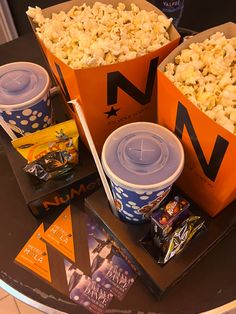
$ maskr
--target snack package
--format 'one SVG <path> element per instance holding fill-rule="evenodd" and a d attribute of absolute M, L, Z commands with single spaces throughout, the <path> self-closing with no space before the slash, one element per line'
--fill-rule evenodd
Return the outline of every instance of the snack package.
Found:
<path fill-rule="evenodd" d="M 163 244 L 162 247 L 162 253 L 159 259 L 158 258 L 158 263 L 163 264 L 164 264 L 177 254 L 181 252 L 198 231 L 199 232 L 203 227 L 204 229 L 204 223 L 203 219 L 202 221 L 200 216 L 196 216 L 192 215 L 183 221 L 179 226 L 166 240 Z M 154 244 L 155 242 L 155 236 L 154 238 Z"/>
<path fill-rule="evenodd" d="M 167 202 L 151 215 L 151 219 L 152 229 L 153 233 L 158 235 L 159 238 L 164 238 L 170 234 L 177 224 L 184 220 L 184 219 L 190 215 L 190 213 L 188 209 L 190 205 L 188 201 L 183 198 L 179 196 L 175 196 L 175 197 Z"/>
<path fill-rule="evenodd" d="M 201 230 L 205 229 L 204 220 L 199 216 L 194 215 L 189 209 L 190 204 L 187 200 L 180 196 L 174 196 L 166 202 L 157 210 L 151 215 L 151 228 L 148 234 L 141 241 L 142 244 L 156 260 L 160 264 L 166 264 L 169 260 L 182 251 L 192 238 Z"/>
<path fill-rule="evenodd" d="M 28 173 L 35 176 L 40 179 L 45 181 L 62 175 L 73 169 L 73 168 L 78 162 L 78 136 L 79 136 L 76 124 L 74 120 L 68 120 L 31 134 L 12 141 L 12 144 L 17 150 L 28 162 L 24 170 Z"/>

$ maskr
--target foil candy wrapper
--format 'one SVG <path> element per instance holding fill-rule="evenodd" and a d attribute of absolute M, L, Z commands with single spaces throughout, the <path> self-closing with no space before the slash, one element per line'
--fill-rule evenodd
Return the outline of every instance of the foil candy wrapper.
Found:
<path fill-rule="evenodd" d="M 28 164 L 24 167 L 24 170 L 28 173 L 44 181 L 48 181 L 50 179 L 64 175 L 73 169 L 74 165 L 71 161 L 72 159 L 72 155 L 67 151 L 54 151 L 56 152 L 52 152 L 48 153 L 39 159 L 32 162 Z"/>
<path fill-rule="evenodd" d="M 159 259 L 157 263 L 164 264 L 177 254 L 181 252 L 195 235 L 202 229 L 205 228 L 204 222 L 201 218 L 200 216 L 190 216 L 180 224 L 180 225 L 166 240 L 163 244 L 162 247 L 162 254 Z M 155 242 L 155 237 L 154 239 L 154 244 Z"/>
<path fill-rule="evenodd" d="M 30 134 L 12 141 L 12 144 L 17 151 L 27 160 L 27 164 L 24 168 L 25 171 L 43 181 L 47 181 L 65 174 L 72 170 L 78 163 L 79 156 L 78 141 L 79 136 L 76 123 L 73 119 L 71 119 L 36 132 Z"/>
<path fill-rule="evenodd" d="M 199 216 L 194 215 L 189 208 L 190 204 L 184 197 L 177 195 L 167 201 L 151 215 L 151 226 L 148 235 L 142 240 L 142 244 L 157 261 L 160 264 L 164 264 L 182 251 L 196 234 L 201 230 L 206 229 L 204 220 Z"/>

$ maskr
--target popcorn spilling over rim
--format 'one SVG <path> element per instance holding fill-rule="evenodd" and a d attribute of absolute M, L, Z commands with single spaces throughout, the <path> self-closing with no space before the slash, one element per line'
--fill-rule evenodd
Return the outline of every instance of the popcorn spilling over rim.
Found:
<path fill-rule="evenodd" d="M 236 37 L 227 39 L 222 32 L 217 32 L 201 43 L 191 43 L 188 49 L 183 49 L 179 55 L 175 57 L 174 63 L 168 63 L 165 68 L 165 74 L 186 97 L 201 110 L 216 122 L 234 134 L 236 134 Z"/>
<path fill-rule="evenodd" d="M 116 9 L 111 4 L 107 5 L 96 1 L 92 7 L 88 5 L 84 4 L 80 6 L 73 6 L 71 10 L 67 12 L 54 13 L 51 18 L 44 18 L 42 11 L 39 7 L 29 7 L 27 13 L 38 26 L 36 29 L 37 34 L 43 41 L 46 47 L 61 60 L 72 68 L 77 69 L 112 64 L 129 60 L 156 50 L 170 42 L 168 31 L 167 31 L 171 24 L 172 20 L 160 15 L 153 11 L 140 10 L 135 4 L 130 4 L 130 10 L 127 10 L 125 4 L 119 3 Z"/>

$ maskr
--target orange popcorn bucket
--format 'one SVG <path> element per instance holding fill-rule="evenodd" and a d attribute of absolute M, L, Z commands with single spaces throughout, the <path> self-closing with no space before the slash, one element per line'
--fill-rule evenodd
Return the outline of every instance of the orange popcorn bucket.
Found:
<path fill-rule="evenodd" d="M 167 63 L 173 62 L 175 57 L 179 54 L 181 50 L 187 48 L 192 42 L 201 42 L 213 34 L 218 31 L 223 32 L 227 39 L 236 36 L 236 24 L 231 23 L 227 23 L 220 26 L 212 28 L 197 35 L 186 41 L 175 49 L 160 65 L 158 71 L 158 122 L 173 131 L 181 139 L 185 152 L 185 166 L 181 176 L 176 184 L 187 194 L 203 209 L 211 216 L 215 216 L 236 198 L 236 177 L 233 170 L 235 165 L 236 136 L 219 125 L 202 112 L 189 100 L 177 88 L 163 73 Z"/>
<path fill-rule="evenodd" d="M 38 38 L 40 44 L 48 61 L 53 73 L 67 100 L 77 99 L 81 105 L 98 153 L 100 154 L 103 144 L 110 133 L 114 130 L 122 125 L 133 122 L 142 121 L 156 122 L 156 103 L 157 99 L 156 82 L 156 71 L 158 64 L 179 44 L 180 36 L 172 24 L 169 30 L 170 39 L 170 43 L 153 52 L 135 59 L 115 64 L 83 69 L 78 69 L 74 70 L 60 60 L 46 48 L 41 39 Z M 49 17 L 54 13 L 71 9 L 73 5 L 82 5 L 84 1 L 74 0 L 53 6 L 43 10 L 44 16 Z M 140 8 L 148 11 L 152 10 L 160 14 L 164 14 L 149 2 L 138 0 L 132 1 L 126 0 L 122 2 L 128 6 L 133 2 Z M 77 121 L 80 134 L 83 141 L 86 142 L 86 138 L 83 132 L 78 118 L 71 107 L 69 112 Z M 86 5 L 93 5 L 95 1 L 87 1 Z M 32 26 L 35 31 L 36 25 L 31 21 Z M 115 7 L 120 1 L 112 2 Z M 109 1 L 104 0 L 103 3 L 109 4 Z"/>

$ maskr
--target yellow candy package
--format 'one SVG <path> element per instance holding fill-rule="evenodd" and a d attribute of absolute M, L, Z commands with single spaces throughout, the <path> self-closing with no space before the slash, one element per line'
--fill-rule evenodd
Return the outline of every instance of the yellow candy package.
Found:
<path fill-rule="evenodd" d="M 79 136 L 76 124 L 74 120 L 68 120 L 23 137 L 13 140 L 12 144 L 17 151 L 26 159 L 28 163 L 24 168 L 26 172 L 37 177 L 38 178 L 45 181 L 65 174 L 69 171 L 71 171 L 78 162 L 78 138 Z"/>

